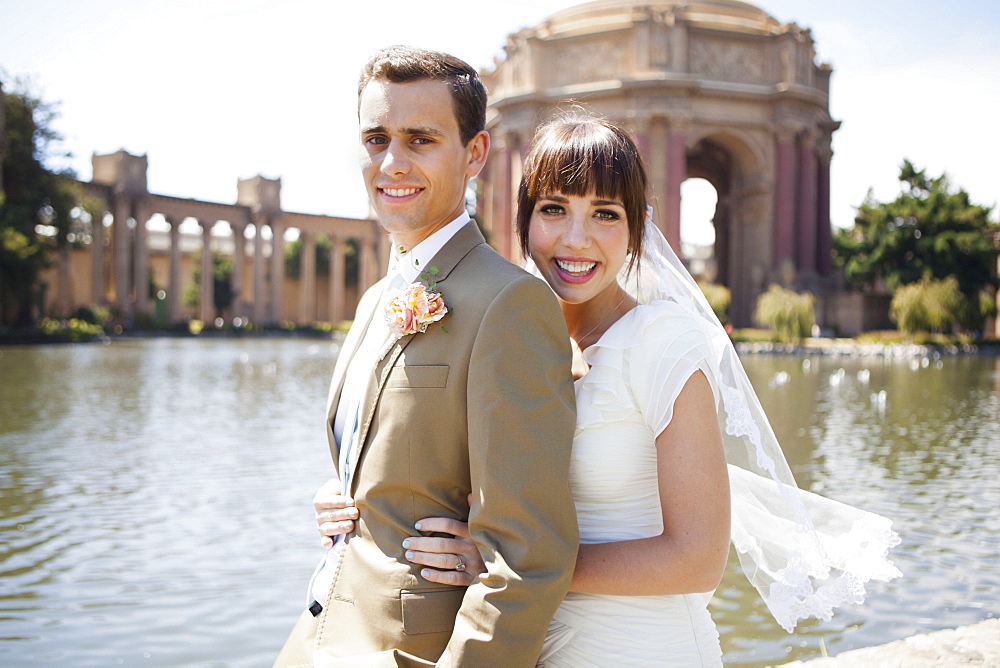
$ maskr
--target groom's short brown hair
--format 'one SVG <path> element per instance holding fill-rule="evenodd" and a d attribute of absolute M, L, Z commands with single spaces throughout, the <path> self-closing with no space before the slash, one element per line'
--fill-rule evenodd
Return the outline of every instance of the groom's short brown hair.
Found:
<path fill-rule="evenodd" d="M 381 49 L 371 56 L 364 66 L 359 80 L 358 93 L 359 102 L 365 87 L 373 80 L 383 80 L 393 83 L 409 83 L 424 80 L 444 81 L 450 85 L 454 111 L 463 145 L 468 145 L 469 141 L 485 128 L 485 113 L 487 102 L 487 92 L 476 70 L 465 62 L 449 54 L 415 47 L 397 45 Z"/>

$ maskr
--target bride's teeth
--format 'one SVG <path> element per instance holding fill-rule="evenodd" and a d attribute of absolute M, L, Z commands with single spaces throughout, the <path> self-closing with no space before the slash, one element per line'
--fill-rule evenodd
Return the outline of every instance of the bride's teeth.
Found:
<path fill-rule="evenodd" d="M 580 276 L 585 275 L 594 269 L 598 263 L 594 262 L 568 261 L 562 260 L 556 260 L 557 264 L 561 270 L 569 274 Z"/>
<path fill-rule="evenodd" d="M 383 192 L 390 196 L 395 197 L 401 197 L 410 195 L 415 193 L 419 190 L 415 188 L 397 189 L 383 188 Z"/>

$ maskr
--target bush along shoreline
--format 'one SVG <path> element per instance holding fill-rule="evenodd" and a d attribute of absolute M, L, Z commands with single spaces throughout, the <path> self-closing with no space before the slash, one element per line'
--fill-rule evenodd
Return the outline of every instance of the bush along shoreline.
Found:
<path fill-rule="evenodd" d="M 854 338 L 805 338 L 794 342 L 780 341 L 767 330 L 735 330 L 732 334 L 734 345 L 740 354 L 787 354 L 800 355 L 905 358 L 971 354 L 1000 355 L 1000 339 L 973 339 L 961 336 L 949 336 L 938 334 L 913 337 L 894 331 L 869 332 Z"/>
<path fill-rule="evenodd" d="M 769 329 L 734 329 L 726 327 L 739 354 L 783 354 L 829 356 L 884 357 L 895 358 L 971 354 L 1000 355 L 1000 339 L 976 339 L 967 336 L 923 333 L 911 336 L 895 330 L 869 332 L 853 338 L 809 337 L 788 341 Z M 18 345 L 109 342 L 115 339 L 169 337 L 214 338 L 270 337 L 288 337 L 341 339 L 350 327 L 350 320 L 333 325 L 326 323 L 298 326 L 288 322 L 273 326 L 258 326 L 245 322 L 220 326 L 210 325 L 194 320 L 165 327 L 126 327 L 123 323 L 111 320 L 104 323 L 95 323 L 79 318 L 58 319 L 45 318 L 32 330 L 0 330 L 0 345 Z"/>
<path fill-rule="evenodd" d="M 0 345 L 18 345 L 109 342 L 115 339 L 169 337 L 215 338 L 270 337 L 336 338 L 343 337 L 350 325 L 349 320 L 335 325 L 323 322 L 302 326 L 287 322 L 271 326 L 258 326 L 243 320 L 219 325 L 213 324 L 206 325 L 198 320 L 186 321 L 164 326 L 135 326 L 121 319 L 108 318 L 104 319 L 71 317 L 63 319 L 45 318 L 39 321 L 34 328 L 0 330 Z"/>

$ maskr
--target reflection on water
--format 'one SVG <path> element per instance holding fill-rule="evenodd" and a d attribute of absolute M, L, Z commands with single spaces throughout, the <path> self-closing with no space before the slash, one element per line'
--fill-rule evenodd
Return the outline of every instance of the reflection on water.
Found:
<path fill-rule="evenodd" d="M 320 552 L 312 526 L 310 498 L 331 471 L 322 424 L 327 386 L 337 348 L 328 341 L 159 339 L 95 345 L 0 349 L 0 665 L 268 665 L 303 606 L 305 581 Z M 779 629 L 732 564 L 711 608 L 722 633 L 727 665 L 761 665 L 829 653 L 886 642 L 915 633 L 977 622 L 1000 613 L 1000 516 L 1000 366 L 995 358 L 946 358 L 926 361 L 752 356 L 744 360 L 801 486 L 893 518 L 904 542 L 894 553 L 904 578 L 871 586 L 868 605 L 843 611 L 829 622 L 805 622 L 792 637 Z"/>
<path fill-rule="evenodd" d="M 305 580 L 318 555 L 308 500 L 330 467 L 322 425 L 327 385 L 335 357 L 330 343 L 293 340 L 200 341 L 168 339 L 82 346 L 0 349 L 0 439 L 3 549 L 0 555 L 0 664 L 174 665 L 200 663 L 256 666 L 268 664 L 301 608 Z"/>

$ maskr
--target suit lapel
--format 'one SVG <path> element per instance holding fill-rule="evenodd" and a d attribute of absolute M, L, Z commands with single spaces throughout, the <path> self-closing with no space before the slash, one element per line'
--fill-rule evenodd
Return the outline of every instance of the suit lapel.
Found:
<path fill-rule="evenodd" d="M 388 350 L 385 345 L 380 351 L 385 353 L 374 367 L 370 382 L 366 389 L 359 418 L 358 445 L 351 454 L 349 463 L 351 488 L 352 494 L 357 483 L 356 468 L 362 452 L 367 445 L 369 429 L 375 414 L 375 408 L 381 396 L 390 373 L 405 348 L 417 335 L 407 335 L 387 342 Z M 417 280 L 424 283 L 434 282 L 436 291 L 466 255 L 485 240 L 474 221 L 470 221 L 451 238 L 432 259 L 428 266 L 437 267 L 437 271 L 428 282 L 422 278 Z M 449 303 L 444 293 L 445 304 Z M 339 384 L 343 385 L 343 377 Z"/>
<path fill-rule="evenodd" d="M 485 240 L 475 221 L 471 221 L 459 230 L 455 234 L 430 261 L 429 266 L 437 266 L 438 272 L 431 277 L 431 282 L 440 283 L 444 282 L 452 271 L 471 250 L 480 244 L 484 244 Z"/>

